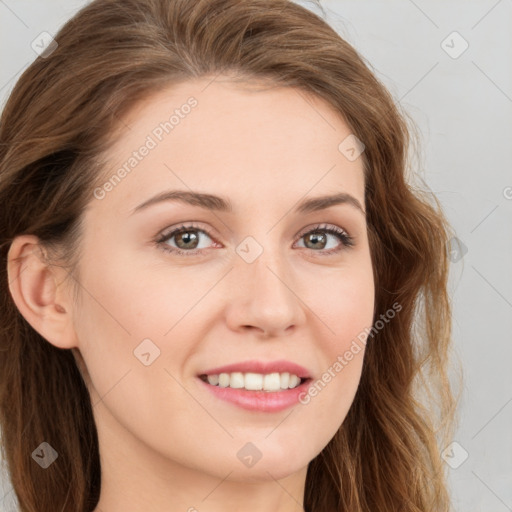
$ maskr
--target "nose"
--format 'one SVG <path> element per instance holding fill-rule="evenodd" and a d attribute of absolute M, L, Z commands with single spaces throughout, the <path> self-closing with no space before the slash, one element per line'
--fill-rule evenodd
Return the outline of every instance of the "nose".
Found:
<path fill-rule="evenodd" d="M 293 272 L 283 253 L 265 248 L 262 254 L 250 263 L 241 258 L 236 258 L 235 267 L 230 274 L 229 289 L 226 307 L 226 321 L 231 330 L 242 332 L 252 331 L 262 338 L 287 336 L 291 334 L 305 322 L 306 316 L 304 309 L 305 303 L 294 289 L 296 279 Z"/>

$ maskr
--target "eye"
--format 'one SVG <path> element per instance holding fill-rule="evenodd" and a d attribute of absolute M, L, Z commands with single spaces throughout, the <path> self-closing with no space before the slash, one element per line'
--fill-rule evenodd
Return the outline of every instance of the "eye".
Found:
<path fill-rule="evenodd" d="M 206 236 L 206 238 L 211 238 L 209 234 L 204 230 L 192 225 L 183 225 L 168 232 L 164 232 L 156 241 L 159 247 L 164 251 L 188 256 L 190 255 L 194 255 L 201 251 L 201 248 L 197 249 L 202 237 L 197 233 L 200 233 Z M 173 239 L 175 239 L 176 246 L 170 245 L 166 242 Z"/>
<path fill-rule="evenodd" d="M 158 247 L 167 252 L 187 256 L 193 256 L 201 253 L 204 248 L 199 247 L 202 238 L 207 238 L 212 239 L 208 232 L 194 225 L 183 225 L 170 231 L 166 231 L 159 237 L 155 241 Z M 318 252 L 322 255 L 329 255 L 350 247 L 354 246 L 354 239 L 344 230 L 336 226 L 328 225 L 319 225 L 299 235 L 299 240 L 305 239 L 307 243 L 299 247 L 310 249 L 314 252 Z M 342 243 L 326 249 L 330 237 L 336 239 Z M 174 245 L 167 242 L 174 240 Z"/>
<path fill-rule="evenodd" d="M 354 239 L 344 230 L 336 226 L 326 225 L 320 225 L 301 234 L 299 238 L 300 240 L 305 239 L 306 243 L 302 247 L 313 249 L 315 253 L 320 251 L 322 255 L 328 255 L 339 252 L 345 248 L 354 247 Z M 341 243 L 341 247 L 340 245 L 329 248 L 325 250 L 330 238 L 337 238 Z"/>

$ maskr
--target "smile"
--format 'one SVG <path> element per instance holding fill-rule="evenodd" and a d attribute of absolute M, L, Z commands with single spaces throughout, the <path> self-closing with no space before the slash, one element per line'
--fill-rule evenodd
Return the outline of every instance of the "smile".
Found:
<path fill-rule="evenodd" d="M 200 375 L 197 380 L 204 389 L 220 400 L 249 411 L 272 413 L 282 411 L 299 403 L 299 397 L 305 395 L 312 380 L 311 378 L 299 379 L 296 375 L 274 374 L 263 375 L 250 373 L 242 374 L 237 373 L 231 374 L 223 373 L 216 375 Z M 288 378 L 288 388 L 282 387 Z M 265 386 L 274 388 L 265 390 Z M 276 387 L 279 378 L 279 388 Z M 296 384 L 296 379 L 300 380 Z M 252 387 L 257 389 L 247 389 Z"/>
<path fill-rule="evenodd" d="M 201 375 L 200 378 L 209 384 L 223 388 L 244 389 L 252 391 L 257 391 L 262 390 L 268 392 L 274 392 L 283 390 L 292 389 L 300 385 L 305 379 L 300 379 L 297 375 L 287 372 L 279 373 L 277 372 L 266 374 L 247 372 L 248 373 L 237 372 L 232 373 L 224 373 L 208 375 Z"/>

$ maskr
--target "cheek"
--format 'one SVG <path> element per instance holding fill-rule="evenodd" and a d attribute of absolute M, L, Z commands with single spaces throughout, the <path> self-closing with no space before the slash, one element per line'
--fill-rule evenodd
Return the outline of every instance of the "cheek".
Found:
<path fill-rule="evenodd" d="M 373 275 L 371 263 L 369 256 L 360 259 L 355 264 L 337 269 L 331 273 L 316 280 L 318 285 L 314 291 L 304 292 L 308 294 L 308 303 L 313 313 L 323 325 L 322 332 L 324 332 L 325 352 L 333 356 L 341 351 L 345 351 L 350 345 L 351 341 L 371 326 L 373 319 L 375 295 Z"/>
<path fill-rule="evenodd" d="M 374 309 L 374 284 L 371 264 L 369 260 L 360 266 L 339 270 L 337 274 L 323 280 L 322 293 L 310 294 L 310 305 L 317 319 L 316 324 L 322 335 L 316 337 L 316 346 L 318 353 L 322 354 L 321 371 L 306 394 L 301 399 L 302 404 L 315 410 L 315 426 L 320 425 L 333 436 L 342 423 L 352 403 L 360 381 L 367 336 L 372 326 Z"/>
<path fill-rule="evenodd" d="M 127 371 L 131 371 L 130 380 L 140 371 L 144 372 L 144 382 L 150 382 L 167 367 L 176 372 L 194 349 L 193 343 L 184 343 L 201 329 L 198 319 L 208 320 L 209 302 L 205 296 L 214 281 L 219 279 L 213 268 L 201 271 L 201 277 L 197 277 L 198 270 L 176 266 L 171 273 L 169 265 L 161 260 L 148 265 L 147 259 L 132 257 L 114 253 L 114 246 L 99 242 L 96 247 L 104 247 L 103 252 L 95 252 L 94 258 L 84 259 L 81 277 L 83 299 L 75 327 L 80 343 L 80 349 L 95 388 L 101 394 L 107 392 Z M 146 367 L 142 361 L 149 351 L 152 364 Z"/>
<path fill-rule="evenodd" d="M 177 268 L 171 273 L 161 263 L 150 265 L 135 258 L 130 259 L 112 256 L 104 263 L 91 265 L 84 277 L 84 285 L 91 293 L 85 293 L 89 318 L 83 318 L 87 322 L 98 322 L 91 327 L 98 333 L 109 333 L 109 342 L 130 339 L 130 343 L 134 344 L 151 335 L 161 338 L 173 328 L 201 298 L 208 286 L 207 280 L 198 278 L 194 283 L 193 273 Z"/>

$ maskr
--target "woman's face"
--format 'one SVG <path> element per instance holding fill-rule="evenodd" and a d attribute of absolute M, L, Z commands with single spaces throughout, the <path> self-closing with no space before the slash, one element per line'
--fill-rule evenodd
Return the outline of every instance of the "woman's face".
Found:
<path fill-rule="evenodd" d="M 364 188 L 363 163 L 347 126 L 325 102 L 288 87 L 260 91 L 222 81 L 199 80 L 180 84 L 152 96 L 124 117 L 124 134 L 106 155 L 110 181 L 100 183 L 86 211 L 80 274 L 81 303 L 72 314 L 77 344 L 85 362 L 99 437 L 103 471 L 130 471 L 130 459 L 147 472 L 180 470 L 225 479 L 256 482 L 299 474 L 304 477 L 308 463 L 326 446 L 346 417 L 360 380 L 365 346 L 356 338 L 373 323 L 374 285 L 364 211 Z M 243 390 L 238 386 L 279 388 L 295 385 L 293 376 L 286 380 L 285 372 L 309 378 L 298 390 L 267 391 Z M 354 199 L 329 203 L 315 198 L 348 194 Z M 158 202 L 151 199 L 178 191 L 184 195 Z M 208 373 L 213 384 L 221 372 L 217 387 L 200 377 Z M 228 372 L 216 370 L 229 364 Z M 353 245 L 344 245 L 350 235 Z"/>

